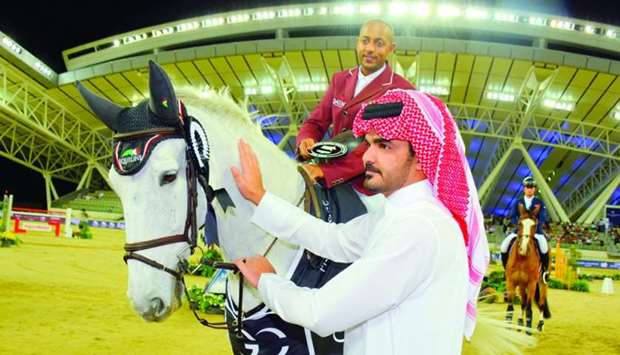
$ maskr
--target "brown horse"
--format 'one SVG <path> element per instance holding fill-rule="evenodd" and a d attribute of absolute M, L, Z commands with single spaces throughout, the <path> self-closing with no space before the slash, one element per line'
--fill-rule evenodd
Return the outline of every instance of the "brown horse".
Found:
<path fill-rule="evenodd" d="M 541 318 L 537 326 L 538 331 L 543 331 L 544 322 L 543 318 L 548 320 L 551 316 L 547 301 L 547 286 L 542 280 L 540 276 L 540 257 L 534 239 L 537 222 L 523 206 L 519 206 L 520 216 L 518 224 L 518 229 L 517 238 L 510 250 L 506 268 L 507 310 L 506 320 L 511 324 L 513 316 L 513 303 L 517 287 L 520 291 L 521 305 L 522 314 L 518 320 L 518 325 L 523 326 L 523 316 L 525 315 L 527 328 L 532 329 L 532 302 L 535 301 L 541 313 Z M 530 330 L 526 330 L 527 334 L 531 334 Z"/>

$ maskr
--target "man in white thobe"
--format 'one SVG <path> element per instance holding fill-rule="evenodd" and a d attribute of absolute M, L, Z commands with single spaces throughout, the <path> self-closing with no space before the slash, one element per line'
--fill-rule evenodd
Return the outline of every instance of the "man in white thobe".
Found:
<path fill-rule="evenodd" d="M 268 232 L 332 260 L 353 264 L 319 289 L 301 288 L 275 272 L 265 257 L 250 257 L 234 261 L 249 282 L 257 288 L 266 304 L 286 321 L 305 327 L 323 336 L 345 330 L 344 354 L 457 354 L 461 352 L 463 334 L 468 335 L 468 320 L 471 316 L 470 294 L 472 270 L 468 265 L 468 250 L 465 243 L 475 240 L 486 247 L 482 219 L 470 171 L 465 163 L 459 134 L 450 125 L 451 116 L 430 96 L 412 91 L 393 90 L 359 112 L 353 127 L 357 136 L 364 135 L 369 148 L 363 157 L 366 168 L 365 188 L 385 194 L 387 200 L 383 208 L 357 218 L 345 224 L 332 224 L 316 219 L 264 190 L 256 157 L 250 147 L 242 141 L 239 145 L 241 169 L 232 168 L 233 175 L 242 195 L 256 205 L 252 221 Z M 436 135 L 433 130 L 438 128 L 440 134 Z"/>

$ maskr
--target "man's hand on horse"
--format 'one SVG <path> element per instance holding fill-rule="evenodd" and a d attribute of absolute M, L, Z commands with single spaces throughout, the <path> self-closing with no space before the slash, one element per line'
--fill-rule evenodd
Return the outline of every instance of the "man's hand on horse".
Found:
<path fill-rule="evenodd" d="M 318 180 L 323 178 L 324 176 L 323 172 L 319 165 L 315 164 L 303 164 L 302 166 L 306 172 L 309 177 L 313 179 L 314 182 L 317 182 Z"/>
<path fill-rule="evenodd" d="M 257 288 L 260 277 L 263 273 L 275 273 L 275 270 L 272 265 L 266 257 L 260 256 L 254 256 L 252 257 L 241 258 L 235 260 L 234 263 L 239 269 L 249 284 L 256 288 Z"/>
<path fill-rule="evenodd" d="M 258 205 L 265 193 L 258 160 L 252 148 L 244 141 L 240 139 L 238 144 L 238 148 L 240 161 L 240 170 L 236 167 L 232 166 L 231 171 L 237 186 L 242 196 L 256 205 Z"/>
<path fill-rule="evenodd" d="M 314 139 L 310 138 L 306 138 L 301 141 L 298 147 L 298 151 L 299 155 L 303 160 L 307 160 L 310 158 L 309 151 L 315 144 L 316 143 Z"/>

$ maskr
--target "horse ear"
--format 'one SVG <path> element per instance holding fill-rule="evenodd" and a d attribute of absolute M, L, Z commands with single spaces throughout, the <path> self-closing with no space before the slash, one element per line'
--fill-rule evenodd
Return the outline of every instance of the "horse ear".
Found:
<path fill-rule="evenodd" d="M 179 120 L 179 109 L 177 100 L 174 89 L 168 76 L 163 69 L 163 68 L 153 61 L 149 61 L 149 71 L 150 75 L 149 80 L 149 86 L 150 94 L 149 107 L 152 113 L 153 113 L 168 124 L 176 124 Z"/>
<path fill-rule="evenodd" d="M 104 98 L 102 98 L 92 92 L 78 81 L 77 88 L 81 95 L 98 118 L 108 127 L 117 133 L 119 130 L 118 118 L 119 114 L 124 108 Z"/>

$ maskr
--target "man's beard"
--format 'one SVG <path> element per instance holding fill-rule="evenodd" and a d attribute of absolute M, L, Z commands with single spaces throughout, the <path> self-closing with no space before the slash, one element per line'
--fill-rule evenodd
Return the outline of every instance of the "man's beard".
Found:
<path fill-rule="evenodd" d="M 369 180 L 377 176 L 377 175 L 382 176 L 382 174 L 380 170 L 375 167 L 372 163 L 367 163 L 366 165 L 365 163 L 366 172 L 372 172 L 376 174 L 378 174 L 373 176 L 365 175 L 365 176 L 363 184 L 364 188 L 365 188 L 373 192 L 381 192 L 379 186 L 374 186 L 374 187 L 369 184 Z"/>

